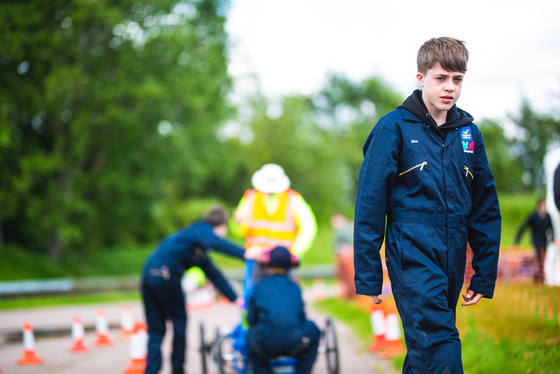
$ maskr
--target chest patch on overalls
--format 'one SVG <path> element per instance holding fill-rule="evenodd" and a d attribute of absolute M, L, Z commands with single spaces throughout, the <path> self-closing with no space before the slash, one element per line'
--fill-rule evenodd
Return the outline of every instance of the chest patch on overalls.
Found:
<path fill-rule="evenodd" d="M 467 153 L 473 153 L 474 151 L 474 142 L 472 134 L 472 131 L 470 126 L 465 126 L 460 129 L 461 133 L 461 138 L 464 152 Z"/>

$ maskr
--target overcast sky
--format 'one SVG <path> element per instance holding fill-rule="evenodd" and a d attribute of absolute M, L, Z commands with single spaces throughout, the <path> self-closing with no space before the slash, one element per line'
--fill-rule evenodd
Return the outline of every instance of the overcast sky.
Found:
<path fill-rule="evenodd" d="M 470 53 L 469 65 L 458 106 L 472 114 L 477 119 L 484 117 L 500 120 L 510 114 L 517 115 L 522 98 L 527 98 L 534 108 L 541 113 L 560 113 L 560 1 L 548 0 L 521 1 L 517 0 L 427 1 L 409 0 L 397 1 L 357 0 L 232 0 L 226 28 L 233 43 L 230 71 L 234 77 L 242 78 L 253 72 L 258 76 L 264 93 L 272 98 L 291 93 L 311 94 L 324 87 L 327 72 L 336 72 L 356 81 L 376 75 L 387 82 L 398 92 L 407 97 L 416 86 L 416 54 L 421 44 L 432 37 L 451 36 L 465 41 Z M 241 84 L 238 89 L 243 92 L 249 89 Z"/>

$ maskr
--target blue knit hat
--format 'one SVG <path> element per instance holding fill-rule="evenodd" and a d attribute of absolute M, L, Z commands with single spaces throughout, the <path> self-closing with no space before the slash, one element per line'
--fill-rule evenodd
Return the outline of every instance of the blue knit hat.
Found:
<path fill-rule="evenodd" d="M 287 270 L 293 267 L 298 267 L 298 260 L 296 256 L 292 255 L 286 247 L 282 246 L 277 246 L 268 253 L 268 261 L 265 259 L 269 268 L 279 268 Z"/>

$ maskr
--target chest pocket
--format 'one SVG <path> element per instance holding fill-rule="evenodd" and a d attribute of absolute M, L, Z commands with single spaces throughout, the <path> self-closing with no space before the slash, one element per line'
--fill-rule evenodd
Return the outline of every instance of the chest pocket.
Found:
<path fill-rule="evenodd" d="M 399 177 L 413 171 L 414 170 L 419 169 L 417 170 L 422 171 L 424 167 L 424 166 L 428 165 L 427 161 L 423 161 L 423 162 L 408 169 L 398 174 Z"/>

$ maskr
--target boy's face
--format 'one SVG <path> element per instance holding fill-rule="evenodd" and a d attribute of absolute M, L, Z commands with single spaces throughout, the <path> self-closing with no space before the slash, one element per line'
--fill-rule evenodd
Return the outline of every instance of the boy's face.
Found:
<path fill-rule="evenodd" d="M 418 73 L 416 78 L 423 89 L 422 97 L 427 108 L 430 114 L 434 117 L 443 112 L 447 112 L 456 102 L 459 98 L 461 91 L 464 75 L 464 73 L 447 71 L 442 68 L 438 61 L 432 68 L 428 70 L 426 74 Z"/>

